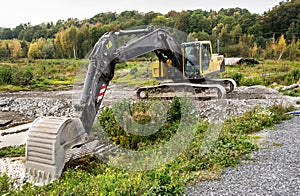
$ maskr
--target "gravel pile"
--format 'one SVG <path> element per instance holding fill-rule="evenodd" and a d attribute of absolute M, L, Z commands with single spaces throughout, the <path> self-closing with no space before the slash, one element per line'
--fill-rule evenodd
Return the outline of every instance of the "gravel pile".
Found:
<path fill-rule="evenodd" d="M 209 121 L 215 120 L 224 119 L 229 116 L 233 116 L 242 115 L 246 112 L 252 109 L 256 106 L 260 106 L 264 108 L 274 105 L 281 105 L 285 107 L 292 106 L 298 107 L 296 101 L 300 99 L 298 98 L 286 96 L 281 95 L 277 90 L 268 88 L 263 86 L 252 86 L 250 87 L 240 87 L 236 89 L 233 93 L 226 95 L 225 99 L 221 100 L 200 101 L 198 107 L 201 117 L 206 119 Z"/>
<path fill-rule="evenodd" d="M 3 105 L 0 109 L 4 112 L 8 111 L 12 112 L 16 112 L 25 116 L 29 117 L 50 116 L 54 116 L 58 117 L 63 116 L 69 116 L 72 112 L 73 108 L 70 100 L 68 99 L 60 99 L 46 98 L 42 98 L 36 97 L 38 98 L 28 97 L 24 98 L 18 97 L 20 98 L 2 98 L 2 102 L 7 104 Z"/>
<path fill-rule="evenodd" d="M 261 105 L 263 107 L 267 107 L 276 104 L 282 104 L 283 106 L 296 105 L 297 98 L 292 98 L 287 96 L 283 96 L 276 90 L 261 86 L 255 86 L 251 87 L 238 87 L 233 93 L 226 95 L 226 98 L 222 100 L 198 101 L 196 103 L 202 117 L 209 120 L 223 118 L 226 116 L 241 115 L 250 110 L 257 105 Z M 72 95 L 79 98 L 81 94 L 80 91 L 74 91 L 36 92 L 31 93 L 27 92 L 18 92 L 7 95 L 0 94 L 0 111 L 7 112 L 16 112 L 27 117 L 54 116 L 58 117 L 63 116 L 73 117 L 76 116 L 72 101 Z M 107 91 L 103 102 L 103 106 L 108 106 L 125 98 L 134 100 L 136 99 L 135 90 L 130 87 L 112 84 Z"/>
<path fill-rule="evenodd" d="M 261 149 L 251 154 L 252 158 L 250 161 L 246 161 L 235 168 L 227 168 L 224 170 L 220 180 L 200 182 L 193 186 L 186 189 L 186 195 L 266 195 L 300 195 L 300 117 L 297 116 L 276 126 L 275 130 L 264 130 L 258 134 L 265 136 L 261 144 Z"/>

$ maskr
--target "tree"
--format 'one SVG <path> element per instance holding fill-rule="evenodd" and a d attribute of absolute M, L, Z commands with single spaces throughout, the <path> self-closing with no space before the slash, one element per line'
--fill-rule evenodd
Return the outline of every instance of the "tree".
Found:
<path fill-rule="evenodd" d="M 9 28 L 2 28 L 0 32 L 0 39 L 5 40 L 14 38 L 13 37 L 13 31 Z"/>
<path fill-rule="evenodd" d="M 162 15 L 159 15 L 154 18 L 152 20 L 150 24 L 156 26 L 162 27 L 165 26 L 169 26 L 169 23 L 172 21 L 168 18 L 166 18 L 166 17 Z"/>
<path fill-rule="evenodd" d="M 295 27 L 299 25 L 300 17 L 299 12 L 300 14 L 300 1 L 298 0 L 289 0 L 291 1 L 281 2 L 270 10 L 264 13 L 259 20 L 261 24 L 263 33 L 265 37 L 268 37 L 274 33 L 272 32 L 278 32 L 278 35 L 284 34 L 286 33 L 293 22 L 295 23 Z M 300 35 L 296 35 L 299 39 Z"/>
<path fill-rule="evenodd" d="M 180 30 L 184 32 L 189 33 L 189 19 L 190 13 L 188 12 L 181 12 L 181 13 L 178 19 L 175 23 L 174 28 Z"/>
<path fill-rule="evenodd" d="M 275 52 L 278 53 L 279 53 L 278 61 L 279 60 L 280 60 L 283 54 L 286 50 L 287 46 L 286 41 L 283 34 L 280 36 L 280 38 L 278 42 L 275 46 Z"/>
<path fill-rule="evenodd" d="M 63 51 L 64 56 L 70 58 L 77 58 L 78 46 L 77 36 L 78 34 L 78 28 L 74 26 L 72 26 L 67 29 L 62 31 L 60 36 L 59 37 L 60 44 Z"/>
<path fill-rule="evenodd" d="M 41 49 L 41 54 L 44 59 L 50 59 L 54 57 L 54 46 L 53 39 L 47 39 L 47 40 L 43 42 L 42 51 Z"/>
<path fill-rule="evenodd" d="M 11 57 L 16 58 L 18 58 L 22 56 L 23 52 L 22 53 L 22 48 L 19 40 L 10 40 L 9 43 L 9 47 L 11 52 L 9 53 L 11 53 Z"/>
<path fill-rule="evenodd" d="M 43 42 L 42 38 L 40 39 L 36 42 L 32 42 L 29 47 L 28 52 L 28 57 L 34 59 L 42 58 L 42 54 L 41 52 L 43 47 L 43 43 L 41 42 Z"/>
<path fill-rule="evenodd" d="M 78 40 L 78 57 L 80 58 L 84 58 L 85 56 L 89 51 L 92 47 L 92 45 L 89 32 L 89 26 L 85 25 L 84 25 L 79 29 L 77 38 Z"/>
<path fill-rule="evenodd" d="M 252 49 L 252 52 L 251 57 L 253 58 L 257 58 L 257 55 L 258 47 L 256 43 L 254 43 L 254 45 Z"/>
<path fill-rule="evenodd" d="M 296 39 L 297 38 L 293 37 L 291 42 L 287 47 L 286 51 L 287 59 L 293 61 L 291 60 L 296 60 L 297 58 L 298 53 L 299 55 L 299 50 L 297 46 Z"/>
<path fill-rule="evenodd" d="M 197 40 L 201 41 L 205 40 L 209 40 L 210 36 L 209 38 L 209 34 L 203 31 L 198 31 L 200 32 L 195 33 L 197 32 L 190 33 L 188 36 L 188 40 L 186 41 L 193 41 Z"/>
<path fill-rule="evenodd" d="M 240 24 L 236 25 L 230 33 L 230 34 L 232 38 L 232 43 L 234 44 L 238 44 L 239 42 L 240 37 L 241 39 L 242 33 L 242 29 L 240 25 L 238 25 Z"/>
<path fill-rule="evenodd" d="M 10 56 L 10 52 L 7 42 L 4 40 L 0 40 L 0 57 L 2 58 L 6 58 Z"/>
<path fill-rule="evenodd" d="M 54 55 L 55 58 L 63 58 L 64 56 L 63 48 L 62 45 L 61 40 L 63 32 L 64 31 L 59 31 L 61 32 L 56 33 L 54 40 L 54 46 L 55 50 Z"/>

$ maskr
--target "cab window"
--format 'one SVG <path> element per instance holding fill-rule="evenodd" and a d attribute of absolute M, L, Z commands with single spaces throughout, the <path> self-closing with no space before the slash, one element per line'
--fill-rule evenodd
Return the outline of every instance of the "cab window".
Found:
<path fill-rule="evenodd" d="M 202 44 L 202 71 L 204 71 L 208 69 L 209 67 L 210 62 L 211 58 L 211 56 L 210 45 L 208 44 Z"/>
<path fill-rule="evenodd" d="M 185 70 L 185 75 L 188 76 L 195 76 L 200 74 L 200 69 L 199 71 L 200 65 L 200 61 L 199 63 L 200 55 L 200 45 L 199 45 L 191 44 L 193 45 L 185 46 L 184 48 L 185 58 L 184 62 Z"/>

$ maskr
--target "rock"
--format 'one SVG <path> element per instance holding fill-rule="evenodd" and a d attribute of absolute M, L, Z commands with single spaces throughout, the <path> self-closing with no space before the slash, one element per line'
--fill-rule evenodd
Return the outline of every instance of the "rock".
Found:
<path fill-rule="evenodd" d="M 3 127 L 8 125 L 12 122 L 14 121 L 12 120 L 0 120 L 0 127 Z"/>
<path fill-rule="evenodd" d="M 8 105 L 8 101 L 4 99 L 0 99 L 0 107 L 3 107 Z"/>

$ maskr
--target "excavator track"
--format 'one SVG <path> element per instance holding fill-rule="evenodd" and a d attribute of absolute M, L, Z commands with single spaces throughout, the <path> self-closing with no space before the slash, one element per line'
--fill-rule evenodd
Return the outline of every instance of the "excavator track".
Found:
<path fill-rule="evenodd" d="M 139 99 L 156 98 L 172 99 L 174 96 L 181 97 L 186 96 L 197 99 L 208 99 L 217 98 L 219 99 L 224 97 L 226 93 L 226 92 L 225 88 L 221 85 L 217 84 L 203 84 L 183 83 L 164 83 L 166 84 L 155 85 L 157 86 L 152 86 L 142 87 L 137 90 L 137 96 Z"/>
<path fill-rule="evenodd" d="M 236 90 L 237 85 L 235 81 L 235 80 L 228 78 L 224 78 L 226 79 L 207 79 L 204 81 L 208 84 L 216 84 L 220 85 L 224 87 L 226 91 L 226 93 L 231 93 L 235 88 Z"/>
<path fill-rule="evenodd" d="M 87 141 L 87 135 L 82 128 L 81 124 L 79 119 L 64 118 L 50 117 L 36 119 L 31 127 L 30 127 L 27 140 L 26 151 L 26 164 L 25 164 L 27 176 L 33 177 L 34 182 L 46 183 L 58 178 L 61 174 L 66 162 L 70 159 L 75 157 L 72 156 L 78 154 L 75 147 L 82 144 Z M 87 152 L 92 150 L 87 148 L 84 150 Z"/>

